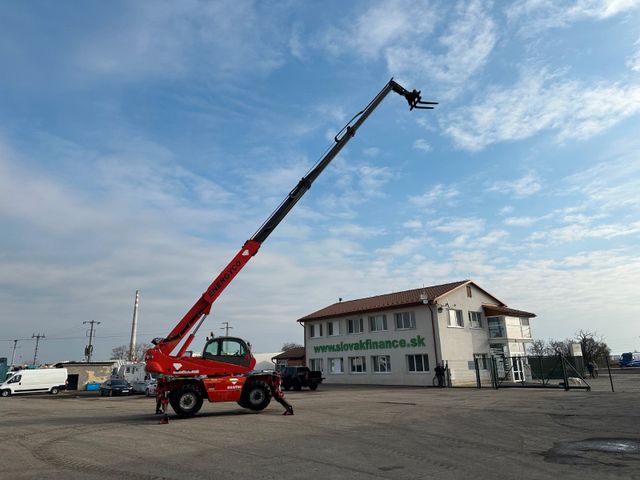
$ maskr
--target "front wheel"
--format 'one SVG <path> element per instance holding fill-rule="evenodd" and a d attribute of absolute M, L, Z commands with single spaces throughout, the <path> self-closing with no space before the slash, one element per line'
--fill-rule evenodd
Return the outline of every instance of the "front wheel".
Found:
<path fill-rule="evenodd" d="M 243 394 L 243 397 L 241 401 L 243 406 L 254 411 L 260 411 L 267 407 L 271 399 L 271 389 L 267 384 L 261 381 L 254 381 L 248 386 Z"/>
<path fill-rule="evenodd" d="M 310 390 L 314 391 L 317 390 L 318 386 L 318 384 L 316 383 L 311 383 L 309 386 Z"/>
<path fill-rule="evenodd" d="M 10 396 L 11 395 L 11 391 L 9 389 L 5 389 L 0 392 L 0 396 L 5 397 L 5 398 Z"/>
<path fill-rule="evenodd" d="M 198 389 L 191 385 L 186 385 L 180 389 L 172 392 L 169 399 L 172 407 L 178 416 L 185 418 L 193 416 L 199 411 L 203 403 L 203 399 Z"/>

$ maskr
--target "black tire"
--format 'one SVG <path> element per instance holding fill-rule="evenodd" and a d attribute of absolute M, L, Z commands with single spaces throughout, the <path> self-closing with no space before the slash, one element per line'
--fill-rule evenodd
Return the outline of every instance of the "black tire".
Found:
<path fill-rule="evenodd" d="M 59 392 L 59 388 L 57 387 L 53 387 L 52 389 L 51 387 L 50 394 L 55 395 L 57 395 Z"/>
<path fill-rule="evenodd" d="M 100 396 L 104 397 L 105 395 L 104 389 L 103 391 L 101 388 L 100 392 Z"/>
<path fill-rule="evenodd" d="M 296 391 L 301 391 L 302 387 L 302 386 L 301 382 L 298 379 L 294 379 L 293 384 L 293 389 Z"/>
<path fill-rule="evenodd" d="M 180 417 L 185 418 L 191 417 L 198 413 L 202 406 L 203 400 L 201 393 L 194 385 L 186 385 L 185 386 L 172 392 L 169 399 L 171 405 L 176 414 Z"/>
<path fill-rule="evenodd" d="M 265 382 L 259 381 L 254 381 L 245 386 L 245 390 L 239 403 L 242 407 L 255 411 L 261 411 L 269 405 L 272 396 L 271 389 Z"/>
<path fill-rule="evenodd" d="M 11 395 L 11 391 L 9 389 L 5 389 L 0 392 L 0 396 L 5 398 L 10 396 Z"/>
<path fill-rule="evenodd" d="M 316 383 L 311 383 L 309 386 L 310 390 L 314 391 L 317 390 L 318 386 L 318 384 Z"/>
<path fill-rule="evenodd" d="M 283 385 L 282 386 L 285 391 L 290 391 L 291 389 L 291 384 L 287 382 L 288 383 L 283 383 Z"/>

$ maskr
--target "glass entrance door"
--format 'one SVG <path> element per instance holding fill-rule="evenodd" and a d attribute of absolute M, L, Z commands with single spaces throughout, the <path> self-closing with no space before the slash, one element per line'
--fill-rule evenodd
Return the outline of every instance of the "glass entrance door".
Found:
<path fill-rule="evenodd" d="M 512 366 L 513 378 L 515 382 L 524 382 L 525 380 L 524 371 L 524 367 L 522 357 L 512 357 Z"/>

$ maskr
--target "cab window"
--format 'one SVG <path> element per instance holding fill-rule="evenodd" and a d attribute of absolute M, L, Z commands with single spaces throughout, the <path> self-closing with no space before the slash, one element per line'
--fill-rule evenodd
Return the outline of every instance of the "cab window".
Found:
<path fill-rule="evenodd" d="M 210 343 L 206 346 L 205 355 L 214 356 L 245 356 L 247 352 L 243 343 L 237 340 L 229 339 L 219 339 Z"/>
<path fill-rule="evenodd" d="M 21 378 L 21 375 L 16 375 L 10 379 L 7 383 L 16 383 L 20 382 Z"/>

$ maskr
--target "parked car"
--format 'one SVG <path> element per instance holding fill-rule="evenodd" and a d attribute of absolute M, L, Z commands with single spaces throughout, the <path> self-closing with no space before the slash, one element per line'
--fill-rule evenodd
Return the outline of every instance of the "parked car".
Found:
<path fill-rule="evenodd" d="M 640 368 L 640 360 L 635 360 L 626 365 L 628 366 L 626 367 L 636 368 Z"/>
<path fill-rule="evenodd" d="M 155 379 L 150 379 L 146 385 L 145 394 L 148 397 L 155 396 L 156 392 L 157 384 L 157 380 Z"/>
<path fill-rule="evenodd" d="M 151 374 L 147 374 L 145 379 L 138 381 L 130 381 L 133 389 L 133 393 L 147 394 L 149 397 L 149 390 L 152 394 L 155 391 L 156 379 L 151 376 Z"/>
<path fill-rule="evenodd" d="M 283 388 L 288 391 L 292 388 L 298 391 L 302 389 L 302 387 L 308 387 L 312 390 L 316 390 L 318 386 L 323 380 L 322 373 L 321 371 L 313 371 L 305 366 L 288 366 L 281 369 L 282 384 Z"/>
<path fill-rule="evenodd" d="M 46 369 L 27 369 L 11 372 L 5 381 L 0 384 L 0 396 L 7 397 L 13 394 L 28 393 L 47 392 L 53 394 L 57 394 L 60 390 L 64 390 L 66 386 L 68 374 L 67 369 L 63 368 L 50 368 Z"/>
<path fill-rule="evenodd" d="M 102 384 L 100 388 L 100 392 L 101 396 L 126 395 L 130 395 L 134 392 L 131 384 L 125 380 L 119 379 L 109 379 Z"/>

